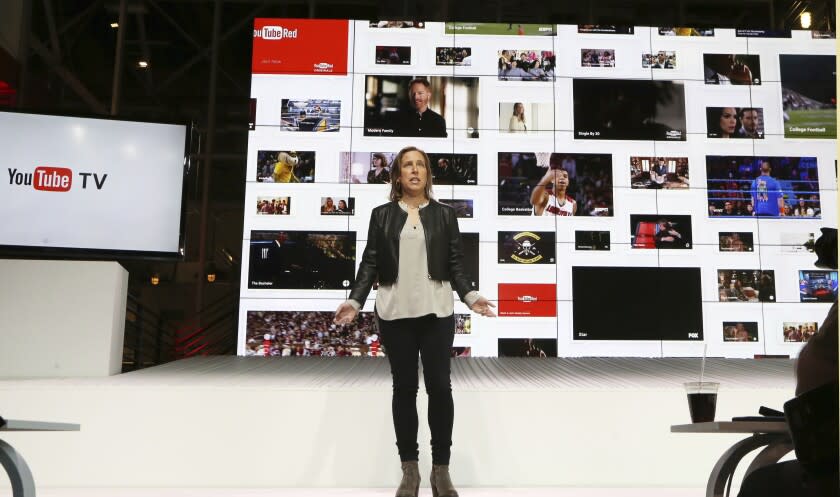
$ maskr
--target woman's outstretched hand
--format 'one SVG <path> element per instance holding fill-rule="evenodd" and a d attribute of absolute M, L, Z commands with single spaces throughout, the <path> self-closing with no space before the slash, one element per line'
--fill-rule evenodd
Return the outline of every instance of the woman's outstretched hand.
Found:
<path fill-rule="evenodd" d="M 338 308 L 335 313 L 334 319 L 334 323 L 342 325 L 351 323 L 357 317 L 358 311 L 350 304 L 344 301 Z"/>
<path fill-rule="evenodd" d="M 491 308 L 497 307 L 493 303 L 489 301 L 484 297 L 480 297 L 479 299 L 475 301 L 471 307 L 471 310 L 476 313 L 486 317 L 496 317 L 495 312 Z"/>

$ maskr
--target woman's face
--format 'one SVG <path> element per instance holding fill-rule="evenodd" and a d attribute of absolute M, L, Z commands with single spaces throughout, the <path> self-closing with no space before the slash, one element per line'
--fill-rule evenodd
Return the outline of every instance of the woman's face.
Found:
<path fill-rule="evenodd" d="M 730 135 L 734 134 L 737 122 L 737 116 L 734 108 L 727 107 L 723 108 L 720 117 L 719 125 L 721 132 L 725 135 Z"/>
<path fill-rule="evenodd" d="M 377 168 L 381 168 L 382 166 L 382 160 L 380 157 L 376 156 L 374 156 L 372 160 L 373 166 Z"/>
<path fill-rule="evenodd" d="M 340 200 L 338 205 L 340 209 L 346 209 L 347 207 L 346 203 L 344 200 Z"/>
<path fill-rule="evenodd" d="M 425 187 L 428 180 L 428 173 L 423 154 L 417 151 L 409 151 L 402 155 L 400 167 L 400 176 L 399 180 L 403 193 L 411 196 L 420 195 L 424 196 Z"/>
<path fill-rule="evenodd" d="M 521 116 L 524 112 L 524 105 L 520 103 L 516 103 L 514 107 L 514 115 L 517 116 Z"/>

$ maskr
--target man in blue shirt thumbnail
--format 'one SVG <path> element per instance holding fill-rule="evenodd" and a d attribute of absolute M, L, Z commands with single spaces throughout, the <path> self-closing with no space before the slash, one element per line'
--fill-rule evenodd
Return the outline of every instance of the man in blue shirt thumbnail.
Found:
<path fill-rule="evenodd" d="M 771 164 L 766 160 L 762 162 L 760 169 L 760 175 L 752 182 L 750 190 L 754 208 L 754 212 L 756 216 L 771 216 L 776 217 L 784 215 L 784 196 L 779 181 L 771 176 Z"/>

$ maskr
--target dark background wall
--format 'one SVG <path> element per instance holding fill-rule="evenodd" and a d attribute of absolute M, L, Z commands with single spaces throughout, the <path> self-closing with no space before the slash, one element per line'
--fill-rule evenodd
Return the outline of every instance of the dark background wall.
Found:
<path fill-rule="evenodd" d="M 195 173 L 188 180 L 186 257 L 178 262 L 121 260 L 130 273 L 130 292 L 145 305 L 178 324 L 215 301 L 224 299 L 232 317 L 236 315 L 240 267 L 250 82 L 251 22 L 254 17 L 394 19 L 621 24 L 660 26 L 686 26 L 799 28 L 799 14 L 807 8 L 813 15 L 812 29 L 834 30 L 835 2 L 815 2 L 763 0 L 592 0 L 557 2 L 494 0 L 431 0 L 419 3 L 378 0 L 268 0 L 125 0 L 124 41 L 119 85 L 114 85 L 119 31 L 109 26 L 119 18 L 120 0 L 3 0 L 0 15 L 0 103 L 38 111 L 86 115 L 113 114 L 122 118 L 196 123 L 200 146 L 194 152 Z M 3 99 L 4 84 L 13 89 L 11 97 Z M 217 275 L 213 284 L 206 281 L 208 271 Z M 141 58 L 150 64 L 145 70 L 136 65 Z M 160 278 L 157 286 L 151 283 L 152 275 Z"/>

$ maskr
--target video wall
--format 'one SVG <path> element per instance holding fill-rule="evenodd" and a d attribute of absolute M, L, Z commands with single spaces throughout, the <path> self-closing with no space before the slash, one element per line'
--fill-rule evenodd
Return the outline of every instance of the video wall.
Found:
<path fill-rule="evenodd" d="M 409 144 L 428 152 L 436 199 L 456 209 L 472 287 L 497 304 L 498 318 L 478 317 L 456 298 L 455 357 L 700 356 L 751 357 L 759 354 L 794 356 L 822 322 L 838 291 L 838 271 L 816 269 L 813 244 L 823 226 L 837 227 L 836 63 L 834 37 L 821 32 L 578 25 L 279 19 L 255 19 L 238 354 L 265 356 L 384 356 L 373 317 L 375 288 L 355 323 L 341 327 L 332 323 L 334 311 L 348 296 L 366 242 L 370 211 L 387 201 L 395 154 Z"/>

